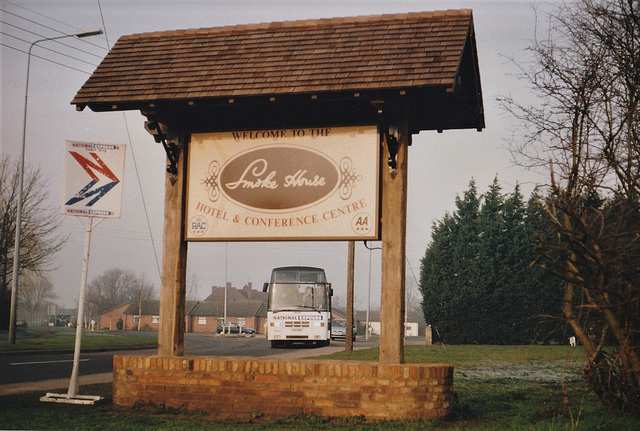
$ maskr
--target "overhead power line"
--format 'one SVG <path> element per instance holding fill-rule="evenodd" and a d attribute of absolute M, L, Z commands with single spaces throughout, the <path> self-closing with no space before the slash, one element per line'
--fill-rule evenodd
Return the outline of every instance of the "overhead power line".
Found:
<path fill-rule="evenodd" d="M 150 220 L 144 193 L 141 182 L 138 167 L 137 159 L 136 159 L 134 147 L 132 141 L 128 123 L 124 112 L 122 112 L 122 116 L 130 147 L 140 194 L 148 230 L 149 235 L 158 273 L 159 280 L 162 280 L 162 273 L 158 253 L 155 244 L 153 233 L 151 227 Z M 97 2 L 102 22 L 102 27 L 104 32 L 107 45 L 110 50 L 110 44 L 107 29 L 102 10 L 100 0 L 97 0 Z"/>
<path fill-rule="evenodd" d="M 92 73 L 81 69 L 53 60 L 32 53 L 31 56 L 39 59 L 44 60 L 57 65 L 73 70 L 84 73 L 88 75 Z M 1 46 L 20 52 L 26 54 L 29 52 L 3 43 L 0 43 L 0 47 Z"/>
<path fill-rule="evenodd" d="M 0 9 L 0 11 L 6 15 L 10 15 L 27 22 L 54 32 L 58 35 L 64 35 L 69 33 L 46 25 L 31 19 L 22 16 L 4 9 Z M 49 36 L 32 31 L 18 25 L 9 23 L 5 21 L 0 21 L 4 24 L 38 37 L 45 38 Z M 60 41 L 54 41 L 57 43 L 93 56 L 98 58 L 102 58 L 102 56 L 81 49 L 67 44 Z M 98 44 L 85 39 L 79 39 L 82 43 L 93 46 L 106 52 L 104 45 L 98 45 Z M 46 15 L 38 14 L 64 25 L 72 29 L 71 33 L 76 33 L 80 30 L 83 30 L 45 16 Z M 37 13 L 32 11 L 31 11 L 33 13 Z"/>
<path fill-rule="evenodd" d="M 45 46 L 39 46 L 39 48 L 56 54 L 61 56 L 66 57 L 79 62 L 87 64 L 94 67 L 97 67 L 97 64 L 90 62 L 56 50 L 49 48 Z M 33 43 L 29 41 L 4 32 L 0 31 L 0 34 L 20 41 L 29 44 Z M 67 45 L 66 46 L 71 47 Z M 19 50 L 19 48 L 16 49 Z M 26 51 L 21 51 L 24 52 Z"/>
<path fill-rule="evenodd" d="M 58 23 L 75 30 L 80 30 L 80 29 L 69 24 L 38 12 L 31 9 L 27 8 L 22 5 L 12 1 L 8 0 L 6 0 L 6 3 L 8 3 L 12 5 L 17 8 L 22 9 L 28 12 Z"/>
<path fill-rule="evenodd" d="M 51 37 L 51 33 L 58 35 L 64 35 L 78 31 L 75 27 L 27 8 L 14 2 L 9 1 L 5 3 L 30 13 L 63 26 L 72 30 L 62 31 L 59 26 L 47 25 L 39 20 L 28 17 L 7 9 L 7 7 L 0 8 L 0 12 L 3 19 L 0 22 L 4 31 L 0 31 L 4 40 L 0 41 L 0 46 L 28 55 L 28 46 L 38 39 L 45 39 Z M 38 46 L 39 50 L 42 50 L 40 54 L 31 53 L 33 57 L 73 70 L 88 74 L 89 72 L 64 60 L 42 54 L 49 53 L 96 68 L 97 64 L 81 57 L 86 55 L 101 60 L 103 55 L 95 53 L 94 47 L 106 52 L 105 47 L 84 39 L 79 39 L 74 43 L 66 43 L 54 39 L 49 46 Z M 91 50 L 83 49 L 81 43 L 93 47 Z M 81 52 L 82 56 L 73 54 Z"/>
<path fill-rule="evenodd" d="M 429 238 L 415 222 L 409 217 L 407 219 L 407 232 L 414 238 L 418 241 L 418 243 L 426 248 L 430 242 Z"/>

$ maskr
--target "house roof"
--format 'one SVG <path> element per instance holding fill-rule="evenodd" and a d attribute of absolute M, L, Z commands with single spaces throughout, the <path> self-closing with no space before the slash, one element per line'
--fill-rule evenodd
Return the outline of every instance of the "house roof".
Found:
<path fill-rule="evenodd" d="M 101 313 L 102 314 L 107 314 L 115 311 L 121 309 L 120 311 L 124 310 L 130 306 L 130 304 L 128 303 L 124 303 L 117 306 L 111 308 Z"/>
<path fill-rule="evenodd" d="M 238 302 L 227 302 L 227 313 L 229 316 L 240 317 L 266 316 L 266 305 L 260 301 L 251 301 L 246 300 Z M 196 316 L 214 316 L 221 317 L 224 313 L 224 301 L 206 301 L 186 301 L 186 314 Z M 160 301 L 156 300 L 142 302 L 142 311 L 141 315 L 159 315 L 159 305 Z M 123 313 L 129 315 L 139 315 L 138 304 L 132 302 Z"/>
<path fill-rule="evenodd" d="M 246 299 L 251 300 L 258 300 L 264 303 L 267 303 L 268 299 L 268 293 L 260 291 L 253 289 L 251 289 L 250 293 L 249 291 L 245 289 L 241 289 L 240 292 Z"/>
<path fill-rule="evenodd" d="M 160 301 L 158 300 L 150 300 L 148 301 L 143 301 L 141 309 L 141 315 L 159 315 Z M 139 315 L 140 313 L 137 302 L 131 302 L 123 313 L 123 314 L 130 315 Z M 186 301 L 186 314 L 189 314 L 192 309 L 197 305 L 197 301 Z"/>
<path fill-rule="evenodd" d="M 242 291 L 234 287 L 230 286 L 227 290 L 226 294 L 228 302 L 245 302 L 249 299 L 244 295 Z M 225 288 L 218 286 L 212 286 L 212 292 L 204 300 L 204 302 L 215 301 L 224 301 L 225 295 Z"/>
<path fill-rule="evenodd" d="M 163 104 L 174 104 L 172 108 L 193 109 L 202 101 L 222 103 L 226 106 L 241 100 L 280 102 L 282 97 L 303 97 L 307 104 L 328 94 L 358 98 L 363 93 L 389 92 L 402 95 L 417 89 L 437 89 L 446 93 L 455 93 L 459 87 L 467 87 L 464 97 L 440 103 L 460 104 L 472 114 L 458 113 L 466 120 L 427 126 L 431 128 L 484 128 L 482 101 L 476 55 L 472 14 L 470 10 L 443 11 L 282 22 L 136 34 L 121 37 L 71 102 L 80 110 L 87 106 L 96 111 L 138 109 L 144 112 L 153 111 Z M 423 93 L 419 98 L 423 105 L 426 101 Z"/>
<path fill-rule="evenodd" d="M 231 302 L 227 303 L 227 316 L 242 317 L 266 316 L 266 306 L 260 301 L 244 301 L 242 302 Z M 195 316 L 207 316 L 222 317 L 224 314 L 224 302 L 216 301 L 202 301 L 188 314 Z"/>

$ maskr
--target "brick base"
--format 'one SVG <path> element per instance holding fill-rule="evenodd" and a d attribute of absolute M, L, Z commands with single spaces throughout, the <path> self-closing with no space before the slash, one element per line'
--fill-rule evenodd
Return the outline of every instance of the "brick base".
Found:
<path fill-rule="evenodd" d="M 374 362 L 356 362 L 305 360 L 287 360 L 251 358 L 213 357 L 178 357 L 114 356 L 113 396 L 115 405 L 132 406 L 138 402 L 188 409 L 198 409 L 228 417 L 246 418 L 246 414 L 250 412 L 266 414 L 273 418 L 302 414 L 314 414 L 330 417 L 345 417 L 359 415 L 376 419 L 423 419 L 444 417 L 451 411 L 453 388 L 453 366 L 438 364 L 409 364 L 385 365 Z"/>

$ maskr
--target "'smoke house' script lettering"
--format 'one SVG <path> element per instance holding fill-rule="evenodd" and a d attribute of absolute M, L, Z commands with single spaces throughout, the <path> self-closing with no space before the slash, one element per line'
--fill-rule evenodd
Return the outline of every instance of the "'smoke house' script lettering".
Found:
<path fill-rule="evenodd" d="M 340 181 L 340 172 L 338 166 L 333 160 L 319 152 L 289 145 L 270 145 L 259 147 L 240 153 L 223 164 L 218 179 L 222 193 L 229 199 L 247 207 L 265 210 L 287 210 L 304 206 L 320 201 L 336 190 Z"/>
<path fill-rule="evenodd" d="M 278 185 L 274 178 L 276 175 L 276 171 L 269 172 L 266 176 L 264 175 L 268 167 L 268 162 L 264 159 L 257 159 L 246 167 L 240 178 L 236 182 L 227 182 L 224 186 L 228 189 L 234 190 L 238 188 L 248 188 L 253 189 L 257 188 L 276 189 Z"/>
<path fill-rule="evenodd" d="M 234 190 L 238 188 L 251 189 L 276 189 L 280 185 L 276 179 L 279 177 L 278 172 L 274 170 L 269 171 L 267 159 L 257 159 L 248 165 L 237 181 L 224 183 L 227 189 Z M 307 178 L 307 169 L 299 169 L 293 174 L 284 175 L 283 185 L 285 188 L 308 187 L 324 187 L 326 183 L 325 177 L 318 175 L 313 176 L 313 178 Z"/>

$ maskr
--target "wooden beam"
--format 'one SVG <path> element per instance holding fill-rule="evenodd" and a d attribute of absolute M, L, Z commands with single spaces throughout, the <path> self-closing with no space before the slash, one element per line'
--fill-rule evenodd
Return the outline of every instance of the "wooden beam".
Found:
<path fill-rule="evenodd" d="M 346 325 L 345 338 L 345 351 L 353 351 L 353 333 L 354 289 L 355 245 L 355 241 L 348 241 L 348 268 L 347 291 Z"/>
<path fill-rule="evenodd" d="M 163 239 L 163 250 L 159 329 L 158 338 L 158 356 L 183 356 L 184 351 L 186 273 L 187 251 L 187 243 L 184 238 L 184 221 L 186 194 L 186 140 L 180 139 L 177 143 L 180 149 L 178 164 L 178 171 L 175 177 L 167 173 L 165 179 L 165 201 Z"/>
<path fill-rule="evenodd" d="M 382 255 L 381 310 L 380 317 L 381 321 L 380 350 L 379 363 L 386 364 L 404 363 L 404 330 L 405 296 L 406 240 L 407 192 L 407 178 L 409 131 L 408 123 L 405 118 L 399 128 L 397 137 L 398 145 L 396 160 L 397 164 L 396 168 L 392 173 L 386 162 L 389 157 L 389 145 L 386 135 L 384 139 L 382 178 Z"/>

